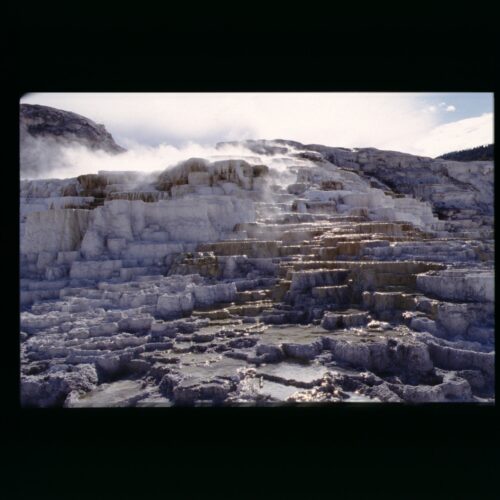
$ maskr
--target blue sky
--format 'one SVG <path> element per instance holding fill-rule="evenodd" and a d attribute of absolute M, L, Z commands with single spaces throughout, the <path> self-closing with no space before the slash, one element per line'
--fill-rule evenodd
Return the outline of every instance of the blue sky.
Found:
<path fill-rule="evenodd" d="M 280 138 L 333 146 L 354 147 L 372 147 L 395 150 L 432 157 L 458 149 L 463 149 L 493 142 L 493 94 L 489 93 L 216 93 L 190 94 L 182 93 L 146 94 L 32 93 L 24 96 L 21 102 L 46 105 L 76 112 L 105 125 L 119 143 L 128 148 L 165 145 L 181 147 L 191 143 L 209 146 L 219 141 L 267 138 Z"/>
<path fill-rule="evenodd" d="M 423 94 L 421 98 L 423 107 L 429 107 L 434 106 L 442 123 L 447 123 L 488 113 L 493 111 L 493 93 L 433 93 L 431 94 Z M 451 106 L 454 110 L 445 111 Z"/>

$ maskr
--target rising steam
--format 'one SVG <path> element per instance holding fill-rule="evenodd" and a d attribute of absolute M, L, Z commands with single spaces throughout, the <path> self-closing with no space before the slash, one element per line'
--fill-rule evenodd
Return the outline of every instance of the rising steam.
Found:
<path fill-rule="evenodd" d="M 21 179 L 71 178 L 84 174 L 91 174 L 100 171 L 134 171 L 146 173 L 161 171 L 191 157 L 199 157 L 216 160 L 225 157 L 257 158 L 255 154 L 243 146 L 227 145 L 220 147 L 208 147 L 193 143 L 180 147 L 164 144 L 155 147 L 141 145 L 137 145 L 123 153 L 114 154 L 99 150 L 93 151 L 82 145 L 64 145 L 50 139 L 30 138 L 29 143 L 23 144 L 21 151 Z"/>

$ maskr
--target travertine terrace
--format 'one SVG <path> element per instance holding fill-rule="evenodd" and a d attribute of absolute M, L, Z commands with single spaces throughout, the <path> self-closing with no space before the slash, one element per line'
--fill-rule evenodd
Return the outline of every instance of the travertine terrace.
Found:
<path fill-rule="evenodd" d="M 149 176 L 133 172 L 102 172 L 71 179 L 21 181 L 20 277 L 21 404 L 40 407 L 215 405 L 260 405 L 329 402 L 494 402 L 494 301 L 493 162 L 453 162 L 373 149 L 354 150 L 281 141 L 247 141 L 247 157 L 191 158 Z"/>

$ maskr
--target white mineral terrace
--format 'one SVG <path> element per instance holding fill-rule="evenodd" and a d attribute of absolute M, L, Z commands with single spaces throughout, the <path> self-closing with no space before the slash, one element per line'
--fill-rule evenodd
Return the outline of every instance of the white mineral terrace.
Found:
<path fill-rule="evenodd" d="M 491 162 L 450 162 L 370 149 L 356 151 L 318 146 L 305 152 L 280 144 L 280 154 L 264 152 L 245 159 L 190 159 L 147 178 L 136 172 L 106 172 L 62 180 L 21 181 L 21 404 L 45 407 L 280 404 L 302 402 L 494 402 L 494 293 L 493 166 Z"/>

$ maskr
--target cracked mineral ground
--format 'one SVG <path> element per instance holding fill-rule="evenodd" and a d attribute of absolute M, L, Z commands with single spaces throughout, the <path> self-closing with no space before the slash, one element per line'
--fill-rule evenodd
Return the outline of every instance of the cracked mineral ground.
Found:
<path fill-rule="evenodd" d="M 494 301 L 493 162 L 484 161 L 462 162 L 440 160 L 369 148 L 355 150 L 282 141 L 249 141 L 239 144 L 249 155 L 236 157 L 189 158 L 158 173 L 100 172 L 75 178 L 21 181 L 20 301 L 21 397 L 22 406 L 49 407 L 169 406 L 182 405 L 266 405 L 326 402 L 494 402 Z"/>

